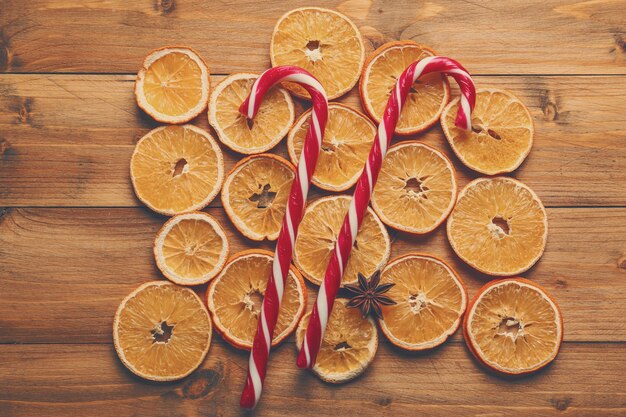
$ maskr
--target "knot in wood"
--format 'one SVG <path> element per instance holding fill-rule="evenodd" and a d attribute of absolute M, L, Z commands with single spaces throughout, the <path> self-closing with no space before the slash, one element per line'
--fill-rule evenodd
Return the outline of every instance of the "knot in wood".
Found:
<path fill-rule="evenodd" d="M 198 371 L 191 375 L 189 379 L 182 388 L 183 397 L 191 399 L 198 399 L 207 396 L 213 389 L 219 385 L 223 378 L 223 366 L 219 365 L 216 369 L 203 369 Z"/>
<path fill-rule="evenodd" d="M 559 115 L 559 111 L 556 98 L 554 92 L 549 90 L 545 90 L 541 96 L 541 101 L 540 106 L 542 110 L 544 115 L 544 119 L 548 121 L 553 121 L 558 119 Z"/>
<path fill-rule="evenodd" d="M 174 10 L 175 6 L 175 1 L 173 0 L 155 0 L 155 9 L 163 14 L 167 14 Z"/>

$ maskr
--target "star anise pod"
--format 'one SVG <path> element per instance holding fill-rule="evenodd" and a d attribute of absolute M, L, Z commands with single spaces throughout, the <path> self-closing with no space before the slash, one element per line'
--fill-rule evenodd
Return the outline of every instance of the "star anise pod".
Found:
<path fill-rule="evenodd" d="M 378 269 L 368 280 L 363 274 L 358 273 L 358 285 L 345 285 L 345 289 L 352 294 L 347 304 L 349 308 L 360 308 L 362 315 L 364 318 L 372 312 L 378 319 L 382 319 L 382 314 L 381 305 L 393 305 L 397 303 L 384 294 L 396 283 L 387 283 L 379 285 L 381 273 Z"/>

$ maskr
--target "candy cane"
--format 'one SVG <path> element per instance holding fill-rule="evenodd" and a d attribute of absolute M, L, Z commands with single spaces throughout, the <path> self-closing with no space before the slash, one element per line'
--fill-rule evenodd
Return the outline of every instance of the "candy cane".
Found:
<path fill-rule="evenodd" d="M 259 321 L 250 356 L 247 380 L 240 401 L 241 407 L 252 408 L 258 403 L 261 395 L 263 382 L 265 378 L 273 334 L 279 312 L 283 292 L 291 261 L 294 245 L 306 200 L 310 183 L 317 161 L 328 116 L 328 104 L 325 90 L 313 76 L 301 68 L 293 66 L 280 66 L 265 71 L 253 85 L 250 94 L 240 107 L 240 112 L 248 118 L 253 119 L 257 112 L 264 96 L 273 85 L 286 81 L 298 83 L 307 90 L 313 101 L 311 120 L 297 168 L 297 175 L 292 185 L 283 222 L 277 241 L 272 270 L 265 293 Z"/>
<path fill-rule="evenodd" d="M 323 337 L 324 332 L 341 280 L 348 258 L 367 208 L 385 155 L 400 115 L 402 106 L 405 101 L 411 86 L 422 75 L 435 72 L 443 73 L 453 77 L 459 86 L 462 94 L 455 124 L 462 129 L 471 130 L 471 115 L 475 102 L 475 87 L 468 72 L 456 61 L 443 57 L 429 57 L 409 65 L 399 78 L 389 99 L 366 163 L 358 182 L 346 216 L 335 245 L 335 249 L 326 270 L 300 352 L 297 359 L 297 365 L 301 368 L 311 367 L 315 362 Z"/>

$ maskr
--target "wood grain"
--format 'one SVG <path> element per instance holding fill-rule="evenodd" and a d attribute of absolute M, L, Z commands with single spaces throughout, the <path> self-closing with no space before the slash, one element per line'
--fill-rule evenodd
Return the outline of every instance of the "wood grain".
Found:
<path fill-rule="evenodd" d="M 140 206 L 131 188 L 128 165 L 135 142 L 157 124 L 139 110 L 133 100 L 133 76 L 55 75 L 0 75 L 0 206 Z M 626 132 L 626 77 L 476 77 L 478 85 L 510 89 L 520 96 L 529 107 L 535 123 L 536 135 L 534 147 L 528 159 L 514 175 L 534 189 L 548 206 L 606 205 L 626 205 L 626 154 L 623 149 Z M 464 167 L 453 155 L 438 125 L 418 138 L 441 149 L 450 156 L 458 168 L 459 181 L 462 185 L 477 175 Z M 357 91 L 353 91 L 341 101 L 360 109 Z M 227 171 L 241 156 L 224 149 Z M 206 112 L 194 122 L 207 130 Z M 281 143 L 274 152 L 285 155 L 285 146 Z M 219 198 L 213 205 L 219 205 Z"/>
<path fill-rule="evenodd" d="M 10 209 L 5 213 L 0 224 L 0 290 L 4 300 L 0 305 L 0 343 L 98 343 L 111 341 L 110 326 L 113 315 L 120 301 L 141 283 L 162 277 L 154 265 L 151 242 L 164 219 L 144 209 Z M 626 209 L 563 209 L 549 209 L 550 235 L 545 255 L 526 276 L 541 284 L 554 295 L 562 310 L 565 321 L 565 341 L 626 341 L 626 318 L 622 301 L 626 298 L 626 243 Z M 440 229 L 430 236 L 419 238 L 392 232 L 392 257 L 414 250 L 434 254 L 450 262 L 467 284 L 470 297 L 490 278 L 474 272 L 455 256 L 448 245 L 444 231 Z M 273 244 L 250 242 L 234 230 L 220 208 L 207 210 L 227 229 L 232 254 L 249 247 L 273 248 Z M 313 302 L 317 288 L 309 284 L 309 302 Z M 200 287 L 199 292 L 203 294 L 205 287 Z"/>
<path fill-rule="evenodd" d="M 135 73 L 142 59 L 151 50 L 164 45 L 183 44 L 196 48 L 209 62 L 213 73 L 226 74 L 235 71 L 261 71 L 269 65 L 269 44 L 275 22 L 287 10 L 312 4 L 303 0 L 264 3 L 261 8 L 256 1 L 208 2 L 200 0 L 154 0 L 148 1 L 98 0 L 86 2 L 49 0 L 30 0 L 26 2 L 10 1 L 4 2 L 0 19 L 0 72 L 68 72 Z M 410 39 L 429 45 L 440 53 L 460 60 L 474 74 L 626 74 L 624 37 L 626 32 L 623 0 L 604 0 L 563 2 L 558 0 L 542 0 L 503 2 L 452 2 L 440 0 L 403 1 L 365 0 L 315 1 L 316 6 L 329 7 L 346 13 L 360 28 L 370 48 L 390 39 Z"/>
<path fill-rule="evenodd" d="M 310 1 L 102 0 L 0 0 L 0 364 L 0 417 L 123 416 L 341 415 L 626 416 L 626 143 L 626 23 L 626 0 L 517 0 L 504 2 L 431 0 L 320 0 L 314 5 L 336 9 L 349 16 L 360 27 L 368 53 L 390 39 L 412 39 L 460 61 L 474 74 L 478 86 L 511 89 L 529 106 L 537 130 L 533 152 L 514 176 L 531 186 L 549 207 L 550 236 L 544 257 L 525 276 L 543 285 L 557 300 L 565 318 L 565 341 L 556 362 L 538 374 L 517 380 L 505 380 L 481 369 L 466 350 L 459 331 L 450 342 L 430 352 L 415 356 L 393 348 L 382 335 L 376 360 L 362 377 L 341 387 L 331 386 L 296 368 L 293 337 L 274 351 L 262 402 L 255 413 L 242 412 L 237 405 L 249 354 L 229 347 L 217 334 L 203 367 L 182 382 L 158 384 L 140 380 L 122 366 L 111 344 L 111 320 L 119 301 L 142 282 L 163 278 L 154 265 L 151 242 L 165 219 L 140 206 L 133 193 L 128 176 L 129 157 L 137 140 L 158 124 L 137 109 L 132 91 L 134 76 L 146 53 L 167 44 L 192 45 L 209 63 L 215 85 L 226 74 L 241 71 L 260 72 L 269 66 L 269 41 L 277 18 L 289 9 L 312 5 Z M 421 239 L 392 231 L 392 256 L 416 250 L 446 258 L 466 283 L 471 297 L 489 278 L 469 269 L 453 253 L 441 229 Z M 272 249 L 274 244 L 250 242 L 235 231 L 216 200 L 208 210 L 226 228 L 233 252 L 250 247 Z M 438 126 L 418 138 L 451 154 Z M 461 186 L 476 176 L 453 157 Z M 354 90 L 340 101 L 359 108 L 358 95 Z M 242 156 L 225 150 L 227 170 Z M 208 130 L 205 112 L 194 123 Z M 317 288 L 307 285 L 310 304 Z M 272 152 L 286 155 L 283 143 Z M 323 194 L 313 188 L 311 199 Z"/>
<path fill-rule="evenodd" d="M 239 392 L 245 377 L 247 353 L 235 350 L 216 338 L 201 369 L 185 380 L 175 383 L 150 383 L 133 377 L 119 361 L 111 345 L 52 345 L 0 346 L 0 375 L 3 385 L 0 395 L 0 409 L 10 416 L 51 417 L 72 415 L 114 417 L 123 415 L 176 416 L 235 416 L 239 415 L 282 416 L 312 412 L 316 415 L 348 415 L 377 416 L 418 415 L 439 416 L 460 415 L 518 415 L 623 416 L 626 411 L 626 395 L 623 388 L 626 381 L 626 344 L 565 343 L 558 357 L 548 371 L 518 380 L 504 380 L 488 373 L 477 365 L 462 343 L 449 343 L 425 355 L 409 355 L 385 345 L 380 346 L 374 362 L 358 380 L 341 386 L 326 385 L 309 373 L 295 367 L 296 350 L 293 343 L 286 343 L 274 351 L 264 395 L 255 413 L 247 413 L 238 408 Z"/>

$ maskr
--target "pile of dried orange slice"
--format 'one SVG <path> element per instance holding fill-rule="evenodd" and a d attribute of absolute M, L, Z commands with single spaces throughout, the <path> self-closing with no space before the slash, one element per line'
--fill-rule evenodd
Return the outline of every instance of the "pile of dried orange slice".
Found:
<path fill-rule="evenodd" d="M 436 74 L 423 77 L 412 86 L 395 132 L 404 139 L 390 146 L 341 283 L 354 288 L 360 274 L 376 277 L 391 302 L 378 307 L 377 320 L 363 316 L 343 297 L 336 300 L 313 372 L 326 382 L 341 383 L 360 375 L 373 360 L 379 343 L 377 327 L 393 345 L 412 351 L 431 349 L 447 341 L 461 325 L 469 351 L 488 368 L 504 374 L 524 374 L 544 367 L 557 356 L 563 333 L 562 317 L 555 301 L 538 284 L 516 276 L 530 269 L 543 254 L 547 239 L 547 212 L 532 189 L 512 177 L 492 175 L 510 173 L 520 166 L 532 148 L 534 129 L 531 115 L 520 99 L 508 91 L 491 88 L 479 89 L 470 133 L 454 127 L 457 106 L 446 77 Z M 114 318 L 113 337 L 120 360 L 136 375 L 158 381 L 180 379 L 199 367 L 209 349 L 213 327 L 232 347 L 251 349 L 274 254 L 254 247 L 257 241 L 277 239 L 311 113 L 296 114 L 309 97 L 301 87 L 288 83 L 269 91 L 253 121 L 240 114 L 239 108 L 259 75 L 241 72 L 224 78 L 211 90 L 209 69 L 198 53 L 187 47 L 165 47 L 150 53 L 137 76 L 135 94 L 138 106 L 157 121 L 170 124 L 153 129 L 138 141 L 130 162 L 130 176 L 137 198 L 149 208 L 169 218 L 157 233 L 153 246 L 156 266 L 170 282 L 155 281 L 144 284 L 123 300 Z M 321 283 L 351 197 L 342 193 L 353 187 L 361 173 L 388 98 L 400 74 L 411 62 L 437 54 L 430 48 L 411 41 L 389 42 L 367 56 L 359 29 L 345 16 L 333 10 L 311 7 L 289 11 L 276 22 L 269 51 L 272 65 L 297 65 L 311 72 L 322 84 L 332 100 L 358 89 L 362 108 L 332 101 L 319 159 L 312 180 L 323 196 L 308 203 L 294 248 L 294 264 L 288 273 L 273 346 L 295 333 L 300 346 L 311 314 L 306 314 L 307 280 L 313 288 Z M 390 260 L 394 246 L 388 230 L 419 235 L 433 232 L 445 222 L 451 248 L 462 261 L 483 274 L 505 278 L 488 282 L 469 303 L 466 287 L 458 273 L 443 259 L 410 249 Z M 229 234 L 217 209 L 202 212 L 221 191 L 221 205 L 233 228 L 246 238 L 249 248 L 230 256 Z M 448 144 L 444 150 L 419 142 L 417 135 L 439 122 Z M 459 192 L 454 161 L 486 176 L 467 183 Z M 208 122 L 214 134 L 189 122 L 208 108 Z M 205 302 L 195 293 L 206 290 Z"/>

